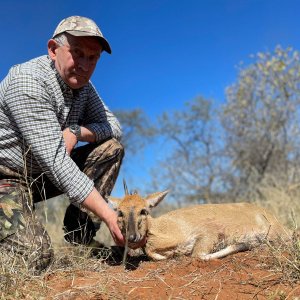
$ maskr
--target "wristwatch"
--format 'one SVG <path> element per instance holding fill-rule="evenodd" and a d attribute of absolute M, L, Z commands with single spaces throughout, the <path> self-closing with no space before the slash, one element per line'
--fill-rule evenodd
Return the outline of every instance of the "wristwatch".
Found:
<path fill-rule="evenodd" d="M 69 128 L 70 132 L 72 132 L 76 137 L 78 141 L 81 135 L 81 127 L 79 125 L 75 124 L 74 125 L 70 125 Z"/>

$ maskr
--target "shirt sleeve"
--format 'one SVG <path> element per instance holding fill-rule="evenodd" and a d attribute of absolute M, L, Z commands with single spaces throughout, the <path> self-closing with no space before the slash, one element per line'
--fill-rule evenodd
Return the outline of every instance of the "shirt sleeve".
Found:
<path fill-rule="evenodd" d="M 104 103 L 100 97 L 91 83 L 89 84 L 88 99 L 87 104 L 85 108 L 85 114 L 84 119 L 82 125 L 86 127 L 96 134 L 96 142 L 100 142 L 109 138 L 115 138 L 120 141 L 122 134 L 122 132 L 120 124 L 116 117 L 109 109 Z"/>
<path fill-rule="evenodd" d="M 51 97 L 47 92 L 47 90 L 39 78 L 35 78 L 29 74 L 17 74 L 11 81 L 5 96 L 7 105 L 14 122 L 17 126 L 18 134 L 23 137 L 24 153 L 33 156 L 35 160 L 39 165 L 41 169 L 58 188 L 69 197 L 71 202 L 82 203 L 92 190 L 94 185 L 92 181 L 81 171 L 67 153 L 60 125 L 51 102 Z M 30 168 L 30 157 L 26 157 L 26 168 Z M 30 170 L 26 173 L 30 174 Z"/>

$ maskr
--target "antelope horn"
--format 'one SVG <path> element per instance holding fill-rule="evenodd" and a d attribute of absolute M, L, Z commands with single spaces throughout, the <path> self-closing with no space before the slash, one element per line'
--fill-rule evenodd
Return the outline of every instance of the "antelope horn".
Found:
<path fill-rule="evenodd" d="M 125 179 L 123 179 L 123 183 L 125 194 L 125 195 L 129 195 L 127 185 Z"/>

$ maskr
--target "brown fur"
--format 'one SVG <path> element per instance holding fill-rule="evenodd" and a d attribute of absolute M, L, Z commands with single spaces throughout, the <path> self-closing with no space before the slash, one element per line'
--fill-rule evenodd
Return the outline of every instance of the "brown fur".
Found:
<path fill-rule="evenodd" d="M 157 218 L 153 218 L 149 215 L 151 208 L 157 205 L 166 195 L 167 191 L 164 192 L 152 194 L 145 198 L 137 194 L 127 195 L 122 199 L 118 199 L 110 197 L 110 201 L 118 212 L 118 223 L 123 235 L 128 237 L 128 245 L 133 248 L 147 236 L 147 242 L 145 248 L 146 254 L 151 258 L 155 260 L 161 260 L 180 255 L 189 255 L 207 260 L 226 256 L 233 253 L 248 250 L 261 244 L 266 241 L 271 242 L 282 242 L 290 239 L 291 233 L 283 225 L 279 223 L 275 216 L 258 206 L 247 203 L 209 204 L 200 205 L 178 209 L 165 214 Z"/>

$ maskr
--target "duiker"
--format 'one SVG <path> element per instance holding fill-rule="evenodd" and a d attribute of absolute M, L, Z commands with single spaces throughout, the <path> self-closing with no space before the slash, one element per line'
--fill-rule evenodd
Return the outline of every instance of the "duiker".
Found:
<path fill-rule="evenodd" d="M 156 218 L 152 218 L 149 213 L 151 209 L 157 205 L 166 196 L 167 191 L 163 192 L 155 193 L 143 198 L 138 193 L 130 194 L 126 193 L 125 197 L 121 199 L 110 197 L 109 200 L 117 211 L 118 215 L 118 223 L 124 237 L 128 239 L 128 244 L 129 248 L 134 248 L 144 240 L 146 240 L 145 251 L 148 256 L 155 260 L 161 260 L 180 255 L 189 255 L 206 260 L 224 257 L 237 252 L 248 250 L 261 244 L 266 241 L 273 242 L 288 240 L 291 238 L 290 232 L 279 223 L 275 216 L 268 212 L 263 208 L 247 203 L 213 204 L 206 204 L 183 208 L 172 211 Z"/>

